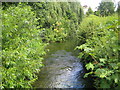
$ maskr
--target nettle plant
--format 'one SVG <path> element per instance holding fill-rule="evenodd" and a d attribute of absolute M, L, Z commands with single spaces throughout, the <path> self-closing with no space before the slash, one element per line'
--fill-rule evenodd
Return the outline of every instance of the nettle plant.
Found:
<path fill-rule="evenodd" d="M 117 26 L 118 21 L 117 18 L 115 18 L 111 16 L 111 19 L 109 16 L 109 20 L 104 24 L 101 23 L 98 28 L 97 27 L 95 32 L 95 29 L 91 38 L 87 39 L 85 44 L 81 44 L 83 45 L 76 47 L 81 50 L 82 50 L 80 54 L 79 53 L 79 57 L 84 59 L 87 60 L 85 68 L 90 71 L 87 73 L 86 73 L 84 77 L 88 77 L 88 75 L 92 75 L 94 77 L 98 77 L 95 79 L 95 83 L 97 87 L 102 88 L 120 88 L 120 78 L 119 80 L 120 72 L 120 63 L 118 57 L 118 51 L 120 50 L 120 46 L 118 44 L 118 28 L 117 30 L 118 24 Z"/>
<path fill-rule="evenodd" d="M 35 13 L 32 11 L 30 6 L 20 4 L 16 7 L 12 6 L 7 9 L 2 11 L 3 14 L 2 15 L 2 53 L 2 88 L 26 88 L 31 87 L 31 85 L 37 78 L 38 77 L 34 74 L 40 71 L 40 67 L 44 66 L 43 65 L 42 62 L 43 58 L 42 57 L 45 53 L 44 49 L 45 45 L 45 44 L 42 43 L 42 41 L 39 36 L 39 30 L 36 25 L 37 23 L 37 21 Z"/>

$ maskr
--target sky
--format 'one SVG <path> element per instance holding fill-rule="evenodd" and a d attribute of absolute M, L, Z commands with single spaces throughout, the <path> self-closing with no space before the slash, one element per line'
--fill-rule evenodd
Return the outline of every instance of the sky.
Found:
<path fill-rule="evenodd" d="M 82 6 L 87 5 L 87 6 L 92 8 L 93 11 L 97 10 L 95 8 L 100 5 L 98 4 L 103 0 L 78 0 L 80 1 Z M 116 2 L 115 3 L 119 2 L 120 0 L 112 0 Z"/>

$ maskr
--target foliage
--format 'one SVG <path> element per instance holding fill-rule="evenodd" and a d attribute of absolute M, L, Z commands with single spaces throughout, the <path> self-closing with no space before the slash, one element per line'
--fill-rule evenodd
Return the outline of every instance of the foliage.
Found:
<path fill-rule="evenodd" d="M 41 36 L 42 38 L 48 42 L 65 41 L 66 39 L 66 38 L 74 36 L 74 35 L 76 32 L 77 29 L 78 31 L 78 26 L 82 20 L 83 13 L 82 9 L 80 5 L 80 3 L 76 2 L 49 2 L 51 3 L 45 2 L 41 2 L 39 3 L 30 3 L 28 4 L 32 7 L 36 14 L 38 19 L 40 28 L 42 29 Z"/>
<path fill-rule="evenodd" d="M 52 42 L 58 41 L 62 41 L 66 40 L 66 38 L 73 36 L 78 28 L 78 26 L 82 20 L 83 11 L 80 5 L 80 3 L 62 2 L 56 2 L 47 3 L 49 2 L 29 3 L 10 3 L 4 2 L 6 3 L 2 3 L 2 14 L 3 12 L 2 19 L 2 40 L 3 44 L 2 49 L 2 88 L 26 88 L 31 87 L 31 85 L 37 78 L 38 77 L 34 74 L 40 71 L 40 66 L 41 68 L 43 66 L 42 62 L 43 58 L 41 57 L 45 54 L 44 47 L 47 45 L 43 43 L 43 41 Z"/>
<path fill-rule="evenodd" d="M 19 4 L 17 7 L 13 6 L 8 8 L 8 9 L 2 11 L 2 25 L 3 23 L 2 28 L 2 50 L 2 88 L 26 88 L 31 87 L 31 85 L 37 78 L 35 74 L 36 72 L 40 71 L 40 67 L 43 66 L 42 62 L 43 58 L 42 57 L 45 53 L 44 49 L 45 45 L 44 43 L 43 45 L 41 38 L 40 40 L 39 34 L 40 30 L 36 27 L 37 21 L 36 16 L 34 12 L 32 11 L 30 6 Z"/>
<path fill-rule="evenodd" d="M 90 14 L 93 14 L 93 12 L 91 8 L 92 7 L 89 7 L 87 12 L 86 13 L 88 17 Z"/>
<path fill-rule="evenodd" d="M 101 17 L 99 20 L 99 17 L 94 15 L 90 15 L 89 17 L 84 18 L 80 25 L 79 26 L 79 31 L 78 29 L 76 37 L 79 38 L 80 41 L 84 43 L 85 41 L 86 43 L 86 39 L 90 38 L 93 34 L 93 33 L 100 24 L 102 21 L 103 25 L 106 21 L 107 20 L 109 19 L 106 17 Z"/>
<path fill-rule="evenodd" d="M 3 10 L 7 9 L 11 6 L 16 6 L 20 3 L 18 2 L 8 2 L 10 3 L 6 2 L 2 2 L 2 6 Z"/>
<path fill-rule="evenodd" d="M 119 16 L 120 12 L 120 1 L 117 3 L 119 3 L 116 11 L 118 14 Z"/>
<path fill-rule="evenodd" d="M 85 74 L 85 78 L 86 77 L 89 75 L 93 75 L 91 76 L 96 77 L 95 82 L 97 88 L 114 88 L 118 89 L 120 84 L 119 75 L 120 77 L 120 65 L 118 57 L 118 52 L 120 49 L 120 45 L 118 43 L 118 32 L 119 32 L 117 28 L 118 28 L 118 21 L 117 16 L 111 16 L 104 18 L 105 22 L 98 22 L 96 28 L 96 24 L 94 22 L 98 21 L 102 21 L 102 17 L 92 17 L 95 19 L 92 19 L 91 20 L 91 22 L 93 22 L 91 30 L 88 27 L 89 23 L 84 27 L 86 27 L 85 29 L 87 30 L 86 33 L 90 33 L 91 32 L 91 34 L 89 34 L 88 38 L 84 39 L 87 41 L 85 43 L 77 47 L 78 49 L 82 50 L 79 55 L 79 57 L 83 58 L 86 62 L 86 66 L 85 66 L 87 70 L 91 70 L 89 72 Z M 86 20 L 90 19 L 91 18 L 86 18 L 88 19 Z M 97 18 L 96 20 L 95 18 Z M 90 32 L 88 31 L 90 30 Z"/>
<path fill-rule="evenodd" d="M 88 78 L 88 75 L 92 75 L 95 79 L 95 83 L 97 87 L 104 88 L 116 87 L 119 88 L 120 82 L 119 78 L 120 74 L 120 64 L 118 58 L 119 45 L 118 44 L 118 31 L 117 26 L 118 21 L 116 16 L 108 16 L 112 14 L 114 10 L 114 5 L 112 2 L 108 3 L 102 2 L 101 3 L 96 13 L 98 16 L 93 15 L 88 15 L 90 16 L 83 19 L 83 12 L 80 3 L 74 2 L 42 2 L 32 3 L 3 3 L 2 26 L 3 31 L 2 32 L 2 45 L 3 43 L 2 50 L 2 88 L 26 88 L 31 87 L 31 85 L 38 77 L 34 74 L 38 72 L 43 65 L 42 62 L 43 58 L 42 58 L 45 53 L 44 49 L 46 45 L 42 41 L 51 42 L 64 41 L 68 38 L 75 37 L 82 43 L 82 45 L 75 47 L 81 50 L 79 57 L 84 59 L 85 63 L 86 63 L 85 68 L 90 71 L 84 75 Z M 87 13 L 92 14 L 92 10 L 90 8 Z M 109 17 L 98 17 L 100 15 L 105 16 Z"/>
<path fill-rule="evenodd" d="M 1 74 L 2 70 L 2 67 L 1 69 L 2 65 L 2 31 L 0 29 L 0 82 L 1 80 L 0 85 L 0 89 L 2 85 L 2 72 Z M 0 27 L 2 27 L 2 14 L 0 17 Z M 2 7 L 0 5 L 0 13 L 2 13 Z"/>
<path fill-rule="evenodd" d="M 96 11 L 95 10 L 94 15 L 99 16 L 100 16 L 100 11 L 98 11 L 100 10 Z"/>
<path fill-rule="evenodd" d="M 98 11 L 100 11 L 100 15 L 102 16 L 106 16 L 110 15 L 114 13 L 114 8 L 115 10 L 114 3 L 111 1 L 113 0 L 111 0 L 108 2 L 107 2 L 104 0 L 102 0 L 102 1 L 98 7 Z"/>

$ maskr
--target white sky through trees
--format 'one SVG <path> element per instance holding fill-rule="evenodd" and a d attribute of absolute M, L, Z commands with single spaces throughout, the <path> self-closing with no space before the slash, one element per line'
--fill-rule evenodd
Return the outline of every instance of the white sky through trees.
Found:
<path fill-rule="evenodd" d="M 95 8 L 99 6 L 99 4 L 102 0 L 79 0 L 81 3 L 82 6 L 87 5 L 88 7 L 91 7 L 94 12 L 96 9 Z M 116 5 L 120 0 L 113 0 L 115 2 Z M 108 1 L 110 1 L 108 0 Z M 107 0 L 106 0 L 107 1 Z"/>

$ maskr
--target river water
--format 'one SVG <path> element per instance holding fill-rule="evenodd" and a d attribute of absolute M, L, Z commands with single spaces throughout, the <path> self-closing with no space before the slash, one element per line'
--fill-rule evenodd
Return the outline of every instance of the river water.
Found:
<path fill-rule="evenodd" d="M 43 67 L 38 75 L 38 79 L 34 84 L 33 86 L 37 88 L 90 88 L 91 86 L 90 81 L 91 83 L 90 79 L 87 79 L 83 78 L 84 72 L 85 74 L 85 68 L 84 70 L 83 64 L 79 58 L 77 58 L 78 54 L 78 51 L 75 51 L 74 49 L 76 45 L 75 46 L 75 42 L 73 42 L 69 40 L 69 41 L 62 43 L 53 43 L 49 45 L 48 45 L 47 49 L 49 49 L 49 51 L 45 57 L 44 58 L 44 64 L 45 66 Z"/>

